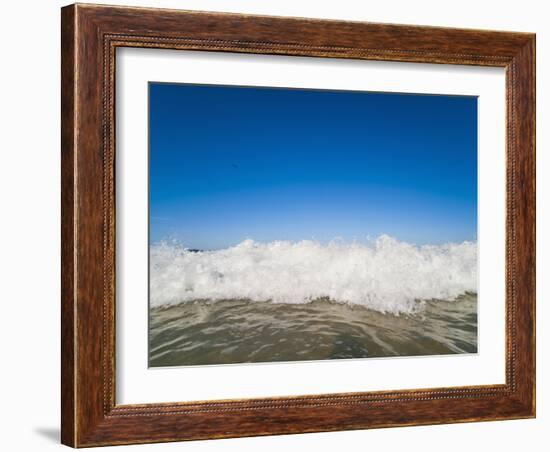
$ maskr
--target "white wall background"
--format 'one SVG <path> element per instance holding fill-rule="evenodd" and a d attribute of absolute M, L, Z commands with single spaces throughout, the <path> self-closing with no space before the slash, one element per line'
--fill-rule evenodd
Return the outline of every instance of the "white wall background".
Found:
<path fill-rule="evenodd" d="M 1 289 L 0 334 L 1 371 L 0 376 L 0 448 L 9 451 L 41 451 L 62 449 L 59 444 L 60 290 L 59 190 L 60 83 L 59 52 L 60 1 L 29 0 L 5 2 L 2 6 L 0 89 L 0 119 L 1 143 L 0 188 L 2 208 L 0 260 Z M 550 201 L 550 162 L 547 150 L 550 134 L 548 130 L 550 101 L 550 31 L 547 26 L 550 15 L 543 1 L 463 0 L 459 2 L 388 0 L 382 2 L 281 0 L 270 2 L 247 0 L 159 0 L 112 0 L 118 4 L 280 15 L 537 32 L 537 40 L 538 254 L 538 416 L 536 420 L 513 421 L 268 437 L 122 447 L 115 450 L 257 451 L 299 450 L 303 449 L 355 451 L 371 450 L 444 451 L 486 450 L 513 451 L 520 449 L 536 451 L 548 450 L 542 439 L 550 428 L 550 405 L 548 372 L 550 336 L 545 330 L 550 319 L 550 308 L 544 304 L 550 293 L 548 278 L 544 278 L 550 251 L 548 236 L 545 231 L 550 229 L 550 218 L 547 207 Z"/>

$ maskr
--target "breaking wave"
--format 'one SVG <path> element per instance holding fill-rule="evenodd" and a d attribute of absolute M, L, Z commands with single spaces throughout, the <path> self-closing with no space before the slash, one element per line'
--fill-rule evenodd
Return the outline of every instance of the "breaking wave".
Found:
<path fill-rule="evenodd" d="M 415 312 L 422 304 L 422 300 L 453 300 L 467 292 L 477 292 L 477 244 L 473 242 L 454 244 L 417 246 L 384 235 L 368 243 L 344 243 L 337 241 L 324 245 L 313 241 L 260 243 L 248 239 L 235 246 L 223 250 L 195 252 L 173 243 L 164 242 L 150 246 L 150 303 L 153 308 L 200 300 L 215 301 L 233 299 L 244 299 L 261 302 L 288 303 L 307 303 L 322 297 L 340 303 L 356 304 L 381 312 L 394 314 Z"/>

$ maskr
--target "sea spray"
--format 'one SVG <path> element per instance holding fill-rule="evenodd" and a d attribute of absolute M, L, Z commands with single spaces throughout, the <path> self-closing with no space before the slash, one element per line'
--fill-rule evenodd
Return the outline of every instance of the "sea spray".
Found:
<path fill-rule="evenodd" d="M 324 245 L 314 241 L 277 241 L 263 244 L 249 239 L 233 247 L 214 251 L 195 252 L 173 243 L 164 242 L 150 246 L 150 302 L 152 307 L 166 306 L 199 300 L 217 301 L 232 299 L 245 299 L 258 302 L 291 303 L 307 303 L 322 297 L 336 302 L 360 305 L 384 313 L 411 313 L 418 310 L 421 300 L 453 300 L 464 293 L 477 291 L 477 246 L 474 241 L 455 244 L 417 246 L 383 235 L 368 243 L 346 243 L 335 241 Z"/>

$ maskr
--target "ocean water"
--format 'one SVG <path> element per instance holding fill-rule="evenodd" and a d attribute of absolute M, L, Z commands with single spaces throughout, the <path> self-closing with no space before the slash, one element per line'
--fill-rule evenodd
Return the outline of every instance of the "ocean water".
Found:
<path fill-rule="evenodd" d="M 419 247 L 384 236 L 367 243 L 344 243 L 337 241 L 324 245 L 312 241 L 259 243 L 248 240 L 234 247 L 215 251 L 191 251 L 175 244 L 163 243 L 150 247 L 150 264 L 149 363 L 151 367 L 239 363 L 472 353 L 477 352 L 477 245 L 471 242 Z"/>

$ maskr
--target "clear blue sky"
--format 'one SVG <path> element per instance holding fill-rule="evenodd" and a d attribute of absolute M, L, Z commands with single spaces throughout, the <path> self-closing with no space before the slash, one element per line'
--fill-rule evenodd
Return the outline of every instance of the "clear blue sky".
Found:
<path fill-rule="evenodd" d="M 455 242 L 476 239 L 477 207 L 477 97 L 423 95 L 149 83 L 150 108 L 150 237 L 152 242 L 172 238 L 191 248 L 216 249 L 234 245 L 247 238 L 259 241 L 315 239 L 324 243 L 338 237 L 349 242 L 385 234 L 416 244 Z"/>

